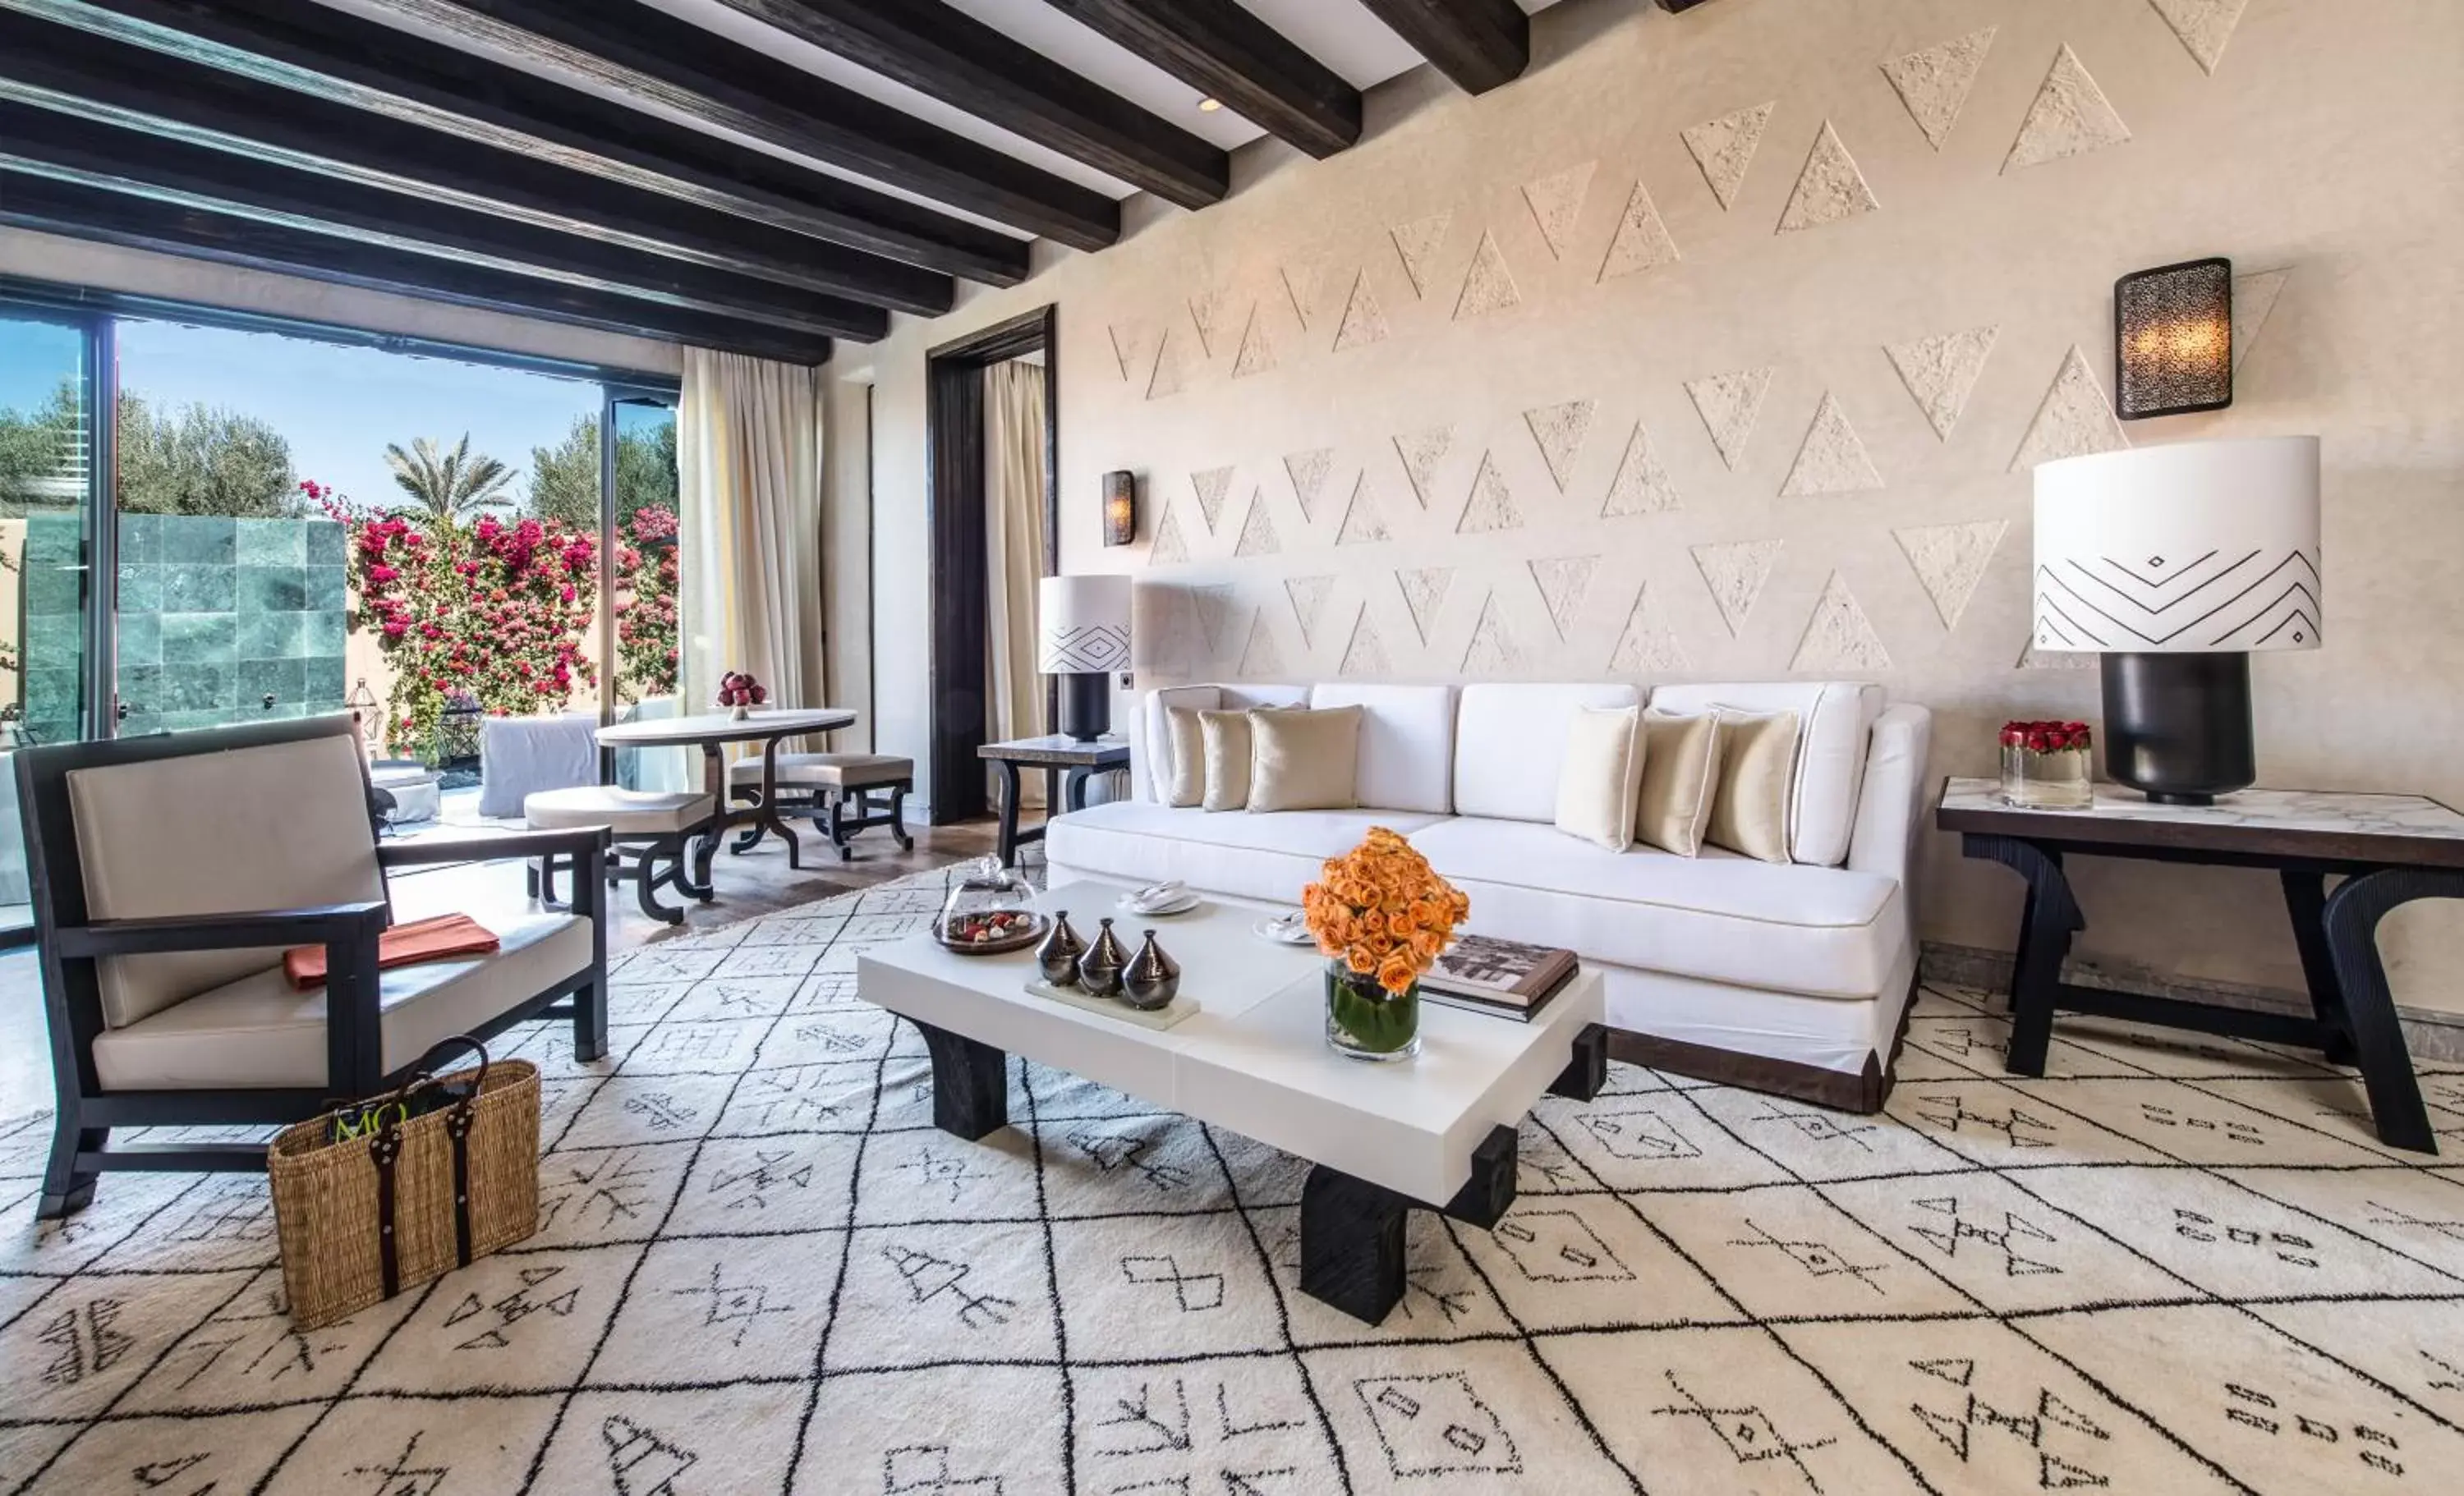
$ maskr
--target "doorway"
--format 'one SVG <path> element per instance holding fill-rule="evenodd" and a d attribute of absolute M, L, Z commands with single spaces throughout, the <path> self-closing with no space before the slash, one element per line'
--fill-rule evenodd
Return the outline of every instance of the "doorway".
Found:
<path fill-rule="evenodd" d="M 986 385 L 992 365 L 1038 355 L 1044 363 L 1044 501 L 1039 575 L 1054 575 L 1058 564 L 1058 382 L 1056 309 L 1048 306 L 929 350 L 927 370 L 928 529 L 931 549 L 928 659 L 931 733 L 927 774 L 931 824 L 937 825 L 980 819 L 993 808 L 979 746 L 988 740 L 994 717 L 989 699 L 992 580 L 990 572 L 992 512 L 987 494 Z M 1053 714 L 1052 684 L 1044 686 L 1046 720 Z"/>

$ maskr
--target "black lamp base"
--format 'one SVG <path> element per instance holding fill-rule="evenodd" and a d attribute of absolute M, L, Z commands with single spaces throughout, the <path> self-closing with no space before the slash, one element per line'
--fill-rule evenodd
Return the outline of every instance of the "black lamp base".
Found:
<path fill-rule="evenodd" d="M 1112 685 L 1111 672 L 1076 672 L 1060 674 L 1059 732 L 1080 742 L 1094 742 L 1110 732 Z"/>
<path fill-rule="evenodd" d="M 2216 796 L 2248 787 L 2256 780 L 2248 657 L 2244 652 L 2106 653 L 2101 656 L 2106 769 L 2112 780 L 2141 791 L 2158 804 L 2211 805 Z"/>

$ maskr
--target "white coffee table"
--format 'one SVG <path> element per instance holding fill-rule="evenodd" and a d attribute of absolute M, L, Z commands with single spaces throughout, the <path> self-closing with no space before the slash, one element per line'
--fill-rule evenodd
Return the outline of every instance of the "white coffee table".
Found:
<path fill-rule="evenodd" d="M 1421 1054 L 1410 1062 L 1379 1066 L 1339 1056 L 1324 1040 L 1324 960 L 1311 948 L 1273 944 L 1251 932 L 1267 906 L 1210 897 L 1196 913 L 1145 921 L 1115 911 L 1123 887 L 1085 881 L 1044 893 L 1040 908 L 1066 912 L 1089 939 L 1107 915 L 1130 937 L 1149 927 L 1184 969 L 1180 990 L 1200 1011 L 1163 1031 L 1027 993 L 1038 972 L 1031 950 L 1000 957 L 957 956 L 923 934 L 867 953 L 858 960 L 860 997 L 917 1023 L 933 1060 L 935 1125 L 959 1137 L 978 1139 L 1007 1123 L 1006 1055 L 1014 1053 L 1243 1134 L 1312 1162 L 1302 1202 L 1302 1289 L 1371 1324 L 1381 1320 L 1404 1290 L 1404 1221 L 1411 1208 L 1432 1209 L 1485 1229 L 1513 1202 L 1518 1124 L 1544 1093 L 1591 1100 L 1605 1082 L 1606 1035 L 1600 977 L 1584 972 L 1529 1024 L 1424 1003 Z"/>

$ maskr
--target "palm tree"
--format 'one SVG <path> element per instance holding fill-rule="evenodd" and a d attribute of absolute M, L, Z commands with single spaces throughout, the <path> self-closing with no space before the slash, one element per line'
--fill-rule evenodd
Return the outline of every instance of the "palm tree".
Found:
<path fill-rule="evenodd" d="M 440 456 L 436 444 L 425 437 L 415 439 L 407 452 L 398 444 L 388 444 L 384 454 L 397 484 L 422 507 L 438 517 L 457 520 L 484 506 L 511 502 L 501 495 L 517 473 L 496 458 L 470 453 L 470 435 L 466 432 L 452 451 Z"/>

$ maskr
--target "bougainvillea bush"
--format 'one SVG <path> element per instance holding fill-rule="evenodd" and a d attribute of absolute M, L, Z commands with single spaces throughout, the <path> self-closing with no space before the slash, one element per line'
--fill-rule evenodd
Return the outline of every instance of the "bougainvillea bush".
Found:
<path fill-rule="evenodd" d="M 631 700 L 673 694 L 678 684 L 677 514 L 665 508 L 645 507 L 636 511 L 617 544 L 617 574 L 620 587 L 616 617 L 618 678 Z"/>

